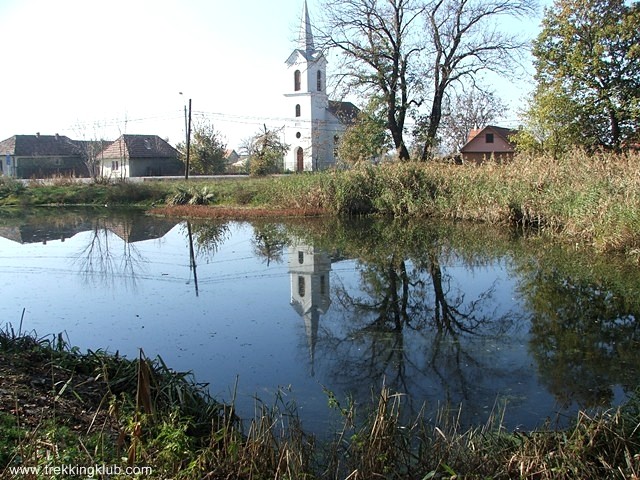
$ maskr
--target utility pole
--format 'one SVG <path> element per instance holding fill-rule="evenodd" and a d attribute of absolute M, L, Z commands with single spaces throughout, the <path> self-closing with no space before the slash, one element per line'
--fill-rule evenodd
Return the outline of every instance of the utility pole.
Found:
<path fill-rule="evenodd" d="M 187 130 L 186 135 L 186 157 L 185 176 L 185 180 L 189 179 L 190 157 L 190 148 L 191 126 L 192 99 L 189 99 Z"/>

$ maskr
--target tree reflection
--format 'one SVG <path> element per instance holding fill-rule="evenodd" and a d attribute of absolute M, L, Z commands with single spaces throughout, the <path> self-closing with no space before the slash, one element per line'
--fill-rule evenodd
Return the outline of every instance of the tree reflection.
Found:
<path fill-rule="evenodd" d="M 338 369 L 344 383 L 369 385 L 384 378 L 387 385 L 398 391 L 411 393 L 410 397 L 421 398 L 415 390 L 428 390 L 434 380 L 457 401 L 471 400 L 481 371 L 485 374 L 494 370 L 492 365 L 474 358 L 474 351 L 464 337 L 495 338 L 509 329 L 514 319 L 513 313 L 497 316 L 490 307 L 494 286 L 490 286 L 476 298 L 467 300 L 463 289 L 454 287 L 455 280 L 444 271 L 437 252 L 430 251 L 421 256 L 412 258 L 399 257 L 396 252 L 381 262 L 361 264 L 361 296 L 354 296 L 343 284 L 336 289 L 335 294 L 346 315 L 350 315 L 349 326 L 342 337 L 326 338 L 337 352 L 347 350 L 344 368 Z M 351 355 L 351 346 L 357 346 L 358 355 Z"/>
<path fill-rule="evenodd" d="M 187 231 L 187 239 L 192 234 L 192 243 L 195 248 L 194 255 L 205 259 L 207 262 L 211 260 L 220 247 L 229 236 L 229 228 L 227 222 L 185 222 L 184 226 Z"/>
<path fill-rule="evenodd" d="M 254 253 L 257 257 L 265 259 L 268 267 L 271 262 L 281 263 L 283 259 L 284 248 L 291 242 L 283 225 L 279 223 L 267 223 L 265 224 L 254 224 L 253 247 Z"/>
<path fill-rule="evenodd" d="M 321 364 L 331 386 L 351 393 L 358 398 L 367 398 L 370 389 L 383 382 L 395 391 L 405 392 L 417 411 L 426 399 L 441 400 L 442 396 L 454 403 L 465 401 L 470 404 L 465 413 L 472 415 L 497 399 L 493 385 L 521 372 L 506 371 L 487 353 L 487 346 L 511 331 L 519 316 L 512 311 L 501 311 L 494 298 L 496 283 L 481 286 L 475 285 L 472 292 L 455 274 L 494 261 L 493 257 L 482 254 L 462 256 L 437 232 L 421 226 L 409 229 L 381 222 L 368 228 L 344 229 L 339 226 L 323 230 L 332 233 L 322 241 L 326 251 L 341 251 L 333 259 L 355 258 L 347 263 L 356 269 L 357 285 L 350 273 L 340 274 L 346 266 L 333 270 L 331 291 L 335 306 L 329 318 L 319 321 L 314 342 L 317 362 Z M 301 249 L 291 247 L 289 265 L 295 264 Z M 306 247 L 318 256 L 323 248 Z M 292 277 L 292 297 L 297 284 Z M 465 264 L 466 269 L 448 268 Z M 307 234 L 306 243 L 311 246 L 313 242 Z"/>
<path fill-rule="evenodd" d="M 102 218 L 95 218 L 87 243 L 74 258 L 74 264 L 78 266 L 80 274 L 86 283 L 107 288 L 122 286 L 133 291 L 137 290 L 138 276 L 144 270 L 145 260 L 138 250 L 133 244 L 126 241 L 115 240 L 114 233 L 107 227 L 117 225 L 124 231 L 129 230 L 130 224 L 133 220 L 129 218 L 125 218 L 115 224 L 113 220 Z"/>
<path fill-rule="evenodd" d="M 134 244 L 146 240 L 161 238 L 175 226 L 177 222 L 168 219 L 146 216 L 136 212 L 112 212 L 108 214 L 96 215 L 91 216 L 86 245 L 75 255 L 74 262 L 85 282 L 101 287 L 110 288 L 121 286 L 131 290 L 137 290 L 139 277 L 145 273 L 147 260 Z"/>
<path fill-rule="evenodd" d="M 614 395 L 613 385 L 620 384 L 627 392 L 635 388 L 640 380 L 640 367 L 637 360 L 637 353 L 640 342 L 640 328 L 638 322 L 640 311 L 637 295 L 630 296 L 621 292 L 622 285 L 616 285 L 601 278 L 597 280 L 591 278 L 592 264 L 580 273 L 579 262 L 563 261 L 556 257 L 552 265 L 546 266 L 544 260 L 532 263 L 522 268 L 523 274 L 520 290 L 531 312 L 531 335 L 530 350 L 536 361 L 541 380 L 561 404 L 567 406 L 574 402 L 583 408 L 610 405 Z M 634 283 L 635 273 L 623 281 Z"/>

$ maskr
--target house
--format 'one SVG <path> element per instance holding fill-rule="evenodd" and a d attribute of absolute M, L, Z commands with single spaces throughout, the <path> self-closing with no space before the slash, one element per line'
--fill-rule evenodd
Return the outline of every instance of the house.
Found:
<path fill-rule="evenodd" d="M 460 154 L 464 162 L 474 162 L 478 164 L 492 158 L 497 161 L 509 160 L 513 158 L 515 151 L 515 145 L 510 138 L 517 133 L 517 130 L 494 126 L 486 126 L 478 129 L 473 129 L 470 133 L 466 144 L 460 149 Z"/>
<path fill-rule="evenodd" d="M 38 133 L 34 135 L 15 135 L 0 142 L 0 174 L 18 179 L 41 178 L 60 176 L 89 177 L 89 173 L 81 145 L 65 136 L 59 135 L 42 135 Z"/>
<path fill-rule="evenodd" d="M 224 155 L 225 161 L 227 165 L 232 165 L 235 163 L 239 160 L 240 160 L 240 155 L 233 149 L 227 149 Z"/>
<path fill-rule="evenodd" d="M 178 151 L 164 140 L 155 135 L 137 135 L 125 134 L 117 139 L 98 155 L 98 159 L 101 165 L 101 174 L 108 178 L 123 178 L 153 176 L 178 176 L 184 174 L 184 163 L 180 161 Z"/>
<path fill-rule="evenodd" d="M 355 120 L 358 110 L 354 105 L 348 102 L 329 101 L 326 91 L 327 80 L 326 75 L 327 61 L 321 51 L 315 49 L 313 34 L 306 1 L 304 3 L 297 47 L 285 61 L 284 82 L 287 86 L 283 105 L 285 122 L 283 142 L 290 146 L 284 157 L 284 169 L 297 172 L 322 170 L 335 165 L 337 146 L 341 137 L 348 125 Z"/>

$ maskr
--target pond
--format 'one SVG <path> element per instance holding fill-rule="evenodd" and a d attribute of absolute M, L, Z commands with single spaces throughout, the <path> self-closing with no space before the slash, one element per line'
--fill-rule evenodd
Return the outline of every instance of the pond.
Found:
<path fill-rule="evenodd" d="M 186 222 L 106 209 L 92 210 L 39 210 L 3 213 L 0 222 L 0 320 L 18 329 L 23 311 L 22 329 L 43 336 L 63 332 L 69 343 L 82 349 L 104 349 L 134 358 L 141 348 L 148 357 L 160 356 L 172 369 L 193 372 L 197 381 L 206 383 L 217 400 L 234 401 L 242 417 L 251 418 L 258 398 L 269 406 L 277 398 L 295 405 L 306 429 L 320 434 L 336 417 L 328 407 L 328 391 L 340 399 L 366 405 L 383 384 L 404 395 L 406 412 L 413 415 L 423 409 L 430 418 L 444 405 L 459 407 L 462 425 L 484 424 L 492 412 L 505 409 L 504 425 L 508 428 L 534 429 L 549 420 L 552 425 L 566 425 L 579 409 L 607 408 L 621 403 L 640 380 L 639 346 L 640 274 L 637 268 L 611 257 L 599 257 L 574 249 L 563 249 L 542 240 L 480 225 L 331 218 L 243 222 Z"/>

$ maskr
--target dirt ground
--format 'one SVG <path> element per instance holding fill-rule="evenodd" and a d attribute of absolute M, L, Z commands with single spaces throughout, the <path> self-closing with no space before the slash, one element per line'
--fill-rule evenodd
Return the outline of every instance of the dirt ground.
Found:
<path fill-rule="evenodd" d="M 29 429 L 36 428 L 44 422 L 55 419 L 57 423 L 63 423 L 74 429 L 87 431 L 92 425 L 101 427 L 108 423 L 107 405 L 100 405 L 107 392 L 104 383 L 86 375 L 75 374 L 53 365 L 50 360 L 43 358 L 41 354 L 34 354 L 28 351 L 6 353 L 0 351 L 0 412 L 15 416 L 19 425 Z"/>

